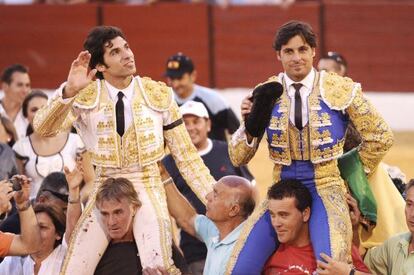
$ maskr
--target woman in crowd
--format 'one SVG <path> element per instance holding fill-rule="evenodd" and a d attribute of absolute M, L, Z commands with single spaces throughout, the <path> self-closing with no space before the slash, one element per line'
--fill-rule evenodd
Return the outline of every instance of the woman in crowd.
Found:
<path fill-rule="evenodd" d="M 63 209 L 51 204 L 36 204 L 34 210 L 40 227 L 41 239 L 41 246 L 39 251 L 33 254 L 26 256 L 16 256 L 6 257 L 0 265 L 0 274 L 7 275 L 24 275 L 33 274 L 37 275 L 50 274 L 59 274 L 60 269 L 64 256 L 66 253 L 66 243 L 62 243 L 63 237 L 65 230 L 66 218 Z"/>
<path fill-rule="evenodd" d="M 12 149 L 11 149 L 17 137 L 17 135 L 13 125 L 11 121 L 5 117 L 0 114 L 0 180 L 7 179 L 11 178 L 13 175 L 17 174 L 17 167 L 15 157 Z"/>
<path fill-rule="evenodd" d="M 82 154 L 85 186 L 82 192 L 83 199 L 87 195 L 92 185 L 94 174 L 93 169 L 88 156 L 85 152 L 85 147 L 80 137 L 76 134 L 66 132 L 62 132 L 52 137 L 43 137 L 32 131 L 32 125 L 35 114 L 42 107 L 47 104 L 47 95 L 41 91 L 35 90 L 28 95 L 23 102 L 22 107 L 23 115 L 29 120 L 28 136 L 18 141 L 13 147 L 16 154 L 19 171 L 32 179 L 31 199 L 35 197 L 38 191 L 42 179 L 52 172 L 62 171 L 66 165 L 70 170 L 74 169 L 76 162 L 76 155 Z"/>
<path fill-rule="evenodd" d="M 34 211 L 40 228 L 41 242 L 41 246 L 38 252 L 25 256 L 16 256 L 6 257 L 0 265 L 0 274 L 5 275 L 50 275 L 59 274 L 67 249 L 67 244 L 69 240 L 81 213 L 80 194 L 79 187 L 83 179 L 83 171 L 79 158 L 75 167 L 71 172 L 66 166 L 64 169 L 69 191 L 69 195 L 67 209 L 67 214 L 68 218 L 66 218 L 65 209 L 61 204 L 55 201 L 39 202 L 34 206 Z"/>

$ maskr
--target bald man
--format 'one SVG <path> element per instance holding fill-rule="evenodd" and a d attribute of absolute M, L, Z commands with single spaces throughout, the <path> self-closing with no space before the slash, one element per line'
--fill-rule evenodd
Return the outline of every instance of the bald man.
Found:
<path fill-rule="evenodd" d="M 249 181 L 244 178 L 237 176 L 225 176 L 218 181 L 214 186 L 212 191 L 207 195 L 206 215 L 198 215 L 191 205 L 177 189 L 171 178 L 164 181 L 167 198 L 168 209 L 182 229 L 191 235 L 197 237 L 206 244 L 208 252 L 203 274 L 225 274 L 225 270 L 232 251 L 247 218 L 253 211 L 255 207 L 255 190 Z"/>

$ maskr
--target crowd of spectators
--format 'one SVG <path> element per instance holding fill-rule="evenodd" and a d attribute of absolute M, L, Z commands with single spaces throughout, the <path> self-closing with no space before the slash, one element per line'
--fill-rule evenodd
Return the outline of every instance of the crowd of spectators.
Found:
<path fill-rule="evenodd" d="M 0 265 L 0 274 L 59 274 L 74 231 L 92 191 L 96 197 L 96 209 L 99 213 L 100 220 L 108 234 L 109 245 L 98 264 L 94 274 L 168 274 L 162 267 L 142 267 L 138 249 L 135 243 L 132 222 L 142 205 L 140 197 L 129 180 L 121 177 L 110 177 L 102 183 L 94 185 L 95 171 L 81 137 L 68 125 L 64 125 L 65 131 L 46 137 L 33 130 L 33 120 L 37 111 L 47 104 L 49 98 L 43 91 L 31 90 L 29 71 L 24 65 L 12 65 L 4 70 L 1 80 L 4 97 L 0 103 L 0 255 L 4 258 Z M 173 261 L 183 274 L 225 274 L 228 261 L 246 222 L 257 206 L 257 189 L 254 178 L 246 166 L 236 167 L 232 164 L 227 149 L 228 138 L 240 127 L 240 123 L 227 103 L 216 91 L 195 84 L 197 75 L 192 59 L 180 52 L 167 59 L 165 72 L 166 82 L 172 87 L 186 127 L 192 142 L 216 181 L 212 191 L 207 196 L 206 206 L 199 200 L 180 174 L 172 156 L 168 155 L 159 165 L 166 193 L 168 208 L 181 230 L 179 248 L 172 243 Z M 386 177 L 395 182 L 399 192 L 404 193 L 405 205 L 405 221 L 393 219 L 385 221 L 401 224 L 409 230 L 388 239 L 383 237 L 380 244 L 375 247 L 364 247 L 360 238 L 361 231 L 374 230 L 366 227 L 357 200 L 350 194 L 346 195 L 354 232 L 352 252 L 352 263 L 341 262 L 325 254 L 314 255 L 309 226 L 312 209 L 312 199 L 308 190 L 300 180 L 282 180 L 270 186 L 267 197 L 272 226 L 278 242 L 278 248 L 263 267 L 263 274 L 279 274 L 278 272 L 297 272 L 327 274 L 413 274 L 414 266 L 412 235 L 414 231 L 414 180 L 405 183 L 405 178 Z M 318 69 L 346 76 L 347 64 L 344 57 L 337 53 L 329 52 L 319 62 Z M 247 4 L 242 1 L 225 1 L 224 5 L 231 4 Z M 348 147 L 350 151 L 361 144 L 360 139 Z M 260 4 L 281 4 L 274 1 L 261 1 Z M 380 165 L 379 170 L 388 171 Z"/>

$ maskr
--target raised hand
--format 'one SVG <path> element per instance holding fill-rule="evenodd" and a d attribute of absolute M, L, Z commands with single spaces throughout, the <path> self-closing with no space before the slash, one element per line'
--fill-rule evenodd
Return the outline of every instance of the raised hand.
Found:
<path fill-rule="evenodd" d="M 68 167 L 64 166 L 64 172 L 66 179 L 68 183 L 69 192 L 72 190 L 80 190 L 78 189 L 81 184 L 83 180 L 83 173 L 82 158 L 79 156 L 77 156 L 76 162 L 76 166 L 71 172 Z"/>
<path fill-rule="evenodd" d="M 16 204 L 18 208 L 22 208 L 19 206 L 25 205 L 29 202 L 30 196 L 31 179 L 30 179 L 23 175 L 15 175 L 16 178 L 20 179 L 22 189 L 19 191 L 14 192 L 14 197 Z"/>
<path fill-rule="evenodd" d="M 77 58 L 72 62 L 67 81 L 63 94 L 64 98 L 72 97 L 76 95 L 79 91 L 86 87 L 92 80 L 97 71 L 96 69 L 91 70 L 88 74 L 88 68 L 89 62 L 91 58 L 91 54 L 87 51 L 83 51 L 79 53 Z"/>
<path fill-rule="evenodd" d="M 253 104 L 252 99 L 253 101 L 253 94 L 251 93 L 249 93 L 249 95 L 245 97 L 242 101 L 241 106 L 241 117 L 245 120 L 247 115 L 250 114 Z"/>

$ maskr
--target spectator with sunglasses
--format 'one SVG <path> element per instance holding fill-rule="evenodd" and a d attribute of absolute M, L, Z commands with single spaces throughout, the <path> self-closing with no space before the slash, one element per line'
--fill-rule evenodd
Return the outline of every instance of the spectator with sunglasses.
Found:
<path fill-rule="evenodd" d="M 66 132 L 62 132 L 53 137 L 42 137 L 37 133 L 32 131 L 33 119 L 36 113 L 39 109 L 47 104 L 47 95 L 41 91 L 37 90 L 30 93 L 24 100 L 22 106 L 23 115 L 29 120 L 28 136 L 18 141 L 13 147 L 16 154 L 19 172 L 26 175 L 32 179 L 31 199 L 35 198 L 41 183 L 44 178 L 53 172 L 63 172 L 64 166 L 67 166 L 70 170 L 74 169 L 77 155 L 82 155 L 83 159 L 83 166 L 85 173 L 85 182 L 89 188 L 93 181 L 94 175 L 93 169 L 88 157 L 85 153 L 85 147 L 80 137 L 76 134 Z"/>

